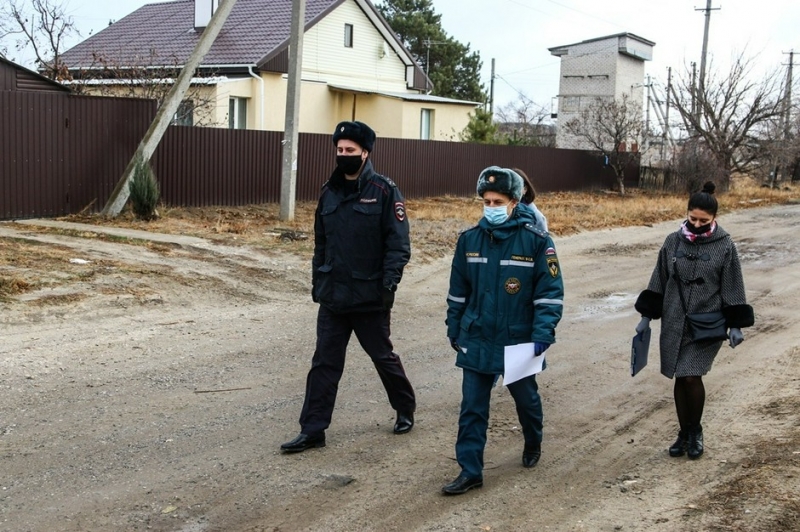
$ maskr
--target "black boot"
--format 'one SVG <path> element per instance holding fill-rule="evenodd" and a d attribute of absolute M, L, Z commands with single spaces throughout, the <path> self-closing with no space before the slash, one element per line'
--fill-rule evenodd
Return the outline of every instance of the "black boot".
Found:
<path fill-rule="evenodd" d="M 701 425 L 697 425 L 694 429 L 689 432 L 689 435 L 687 447 L 687 453 L 689 458 L 693 460 L 698 459 L 704 453 L 703 433 Z"/>
<path fill-rule="evenodd" d="M 524 467 L 529 468 L 533 467 L 537 464 L 540 459 L 541 455 L 541 444 L 537 443 L 532 445 L 525 445 L 522 456 L 522 463 Z"/>
<path fill-rule="evenodd" d="M 682 456 L 686 453 L 687 449 L 688 439 L 687 431 L 680 430 L 677 438 L 669 449 L 669 455 L 672 457 L 678 457 Z"/>

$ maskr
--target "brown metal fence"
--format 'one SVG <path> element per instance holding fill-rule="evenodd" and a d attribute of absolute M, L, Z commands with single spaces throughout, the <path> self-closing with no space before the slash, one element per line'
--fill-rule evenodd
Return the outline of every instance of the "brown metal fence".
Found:
<path fill-rule="evenodd" d="M 77 212 L 88 206 L 100 206 L 110 194 L 150 123 L 155 111 L 155 103 L 148 100 L 95 98 L 53 93 L 0 91 L 0 219 L 60 215 Z"/>
<path fill-rule="evenodd" d="M 155 114 L 155 103 L 145 100 L 87 97 L 42 93 L 0 92 L 0 219 L 66 215 L 88 207 L 96 212 L 104 205 Z M 475 194 L 475 182 L 480 171 L 491 164 L 524 169 L 540 192 L 590 189 L 610 186 L 614 181 L 612 170 L 603 168 L 597 156 L 585 151 L 380 138 L 372 156 L 376 170 L 394 179 L 407 199 L 444 195 L 465 196 Z M 160 184 L 164 203 L 174 206 L 244 205 L 279 201 L 283 132 L 252 131 L 170 126 L 154 155 L 153 167 Z M 328 134 L 300 134 L 296 197 L 300 200 L 314 200 L 335 164 L 335 152 Z M 630 187 L 638 183 L 638 168 L 631 168 L 626 180 Z"/>

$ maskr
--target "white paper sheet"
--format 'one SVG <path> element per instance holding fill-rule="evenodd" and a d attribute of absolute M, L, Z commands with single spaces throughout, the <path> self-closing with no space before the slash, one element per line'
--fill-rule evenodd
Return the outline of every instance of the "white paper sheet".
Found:
<path fill-rule="evenodd" d="M 544 353 L 538 356 L 534 356 L 534 343 L 525 343 L 511 346 L 506 346 L 504 350 L 504 365 L 503 385 L 507 385 L 528 376 L 542 372 L 545 357 Z"/>

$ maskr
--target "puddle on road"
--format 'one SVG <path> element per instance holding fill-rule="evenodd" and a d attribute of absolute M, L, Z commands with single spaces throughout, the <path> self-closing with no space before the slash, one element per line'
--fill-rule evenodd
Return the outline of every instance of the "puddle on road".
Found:
<path fill-rule="evenodd" d="M 634 303 L 638 294 L 622 293 L 617 292 L 609 294 L 593 294 L 589 296 L 594 304 L 584 305 L 581 309 L 578 319 L 585 317 L 602 318 L 609 318 L 616 317 L 619 311 L 632 311 L 634 307 Z"/>

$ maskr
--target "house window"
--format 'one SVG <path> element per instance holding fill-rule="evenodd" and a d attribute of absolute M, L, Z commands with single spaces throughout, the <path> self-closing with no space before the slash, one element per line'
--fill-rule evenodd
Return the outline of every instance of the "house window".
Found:
<path fill-rule="evenodd" d="M 564 96 L 563 99 L 563 111 L 568 112 L 576 112 L 580 110 L 581 100 L 579 96 Z"/>
<path fill-rule="evenodd" d="M 194 124 L 193 120 L 194 104 L 192 100 L 183 100 L 179 105 L 178 109 L 172 119 L 171 125 L 189 126 L 193 126 Z"/>
<path fill-rule="evenodd" d="M 420 132 L 420 140 L 430 140 L 432 137 L 434 109 L 421 109 Z"/>
<path fill-rule="evenodd" d="M 228 116 L 229 120 L 228 129 L 246 129 L 247 127 L 246 119 L 247 115 L 247 99 L 245 98 L 233 97 L 229 99 L 229 112 Z"/>
<path fill-rule="evenodd" d="M 353 24 L 344 24 L 344 46 L 348 48 L 353 48 Z"/>

